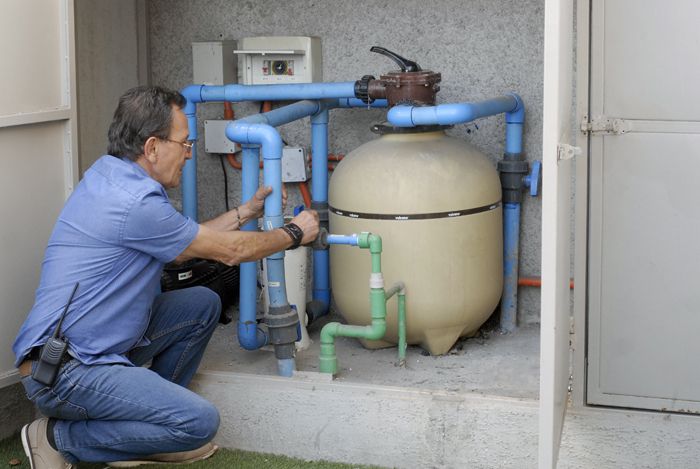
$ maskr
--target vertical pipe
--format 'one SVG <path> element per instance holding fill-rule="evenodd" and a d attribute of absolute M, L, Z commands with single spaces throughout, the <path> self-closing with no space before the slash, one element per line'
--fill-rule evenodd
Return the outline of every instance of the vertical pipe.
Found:
<path fill-rule="evenodd" d="M 502 184 L 504 205 L 503 215 L 504 265 L 504 285 L 501 302 L 500 328 L 506 332 L 514 332 L 517 326 L 518 286 L 519 262 L 519 242 L 520 218 L 523 184 L 523 178 L 528 172 L 528 163 L 523 160 L 522 149 L 522 131 L 525 115 L 525 109 L 521 99 L 516 93 L 510 93 L 516 102 L 515 108 L 506 113 L 506 145 L 504 159 L 500 161 L 498 165 Z"/>
<path fill-rule="evenodd" d="M 397 320 L 398 328 L 398 362 L 399 366 L 405 366 L 406 350 L 407 346 L 406 337 L 406 323 L 405 300 L 405 290 L 402 288 L 398 294 L 398 316 Z"/>
<path fill-rule="evenodd" d="M 196 142 L 197 134 L 196 105 L 187 106 L 187 117 L 189 133 L 188 140 L 196 141 L 192 148 L 191 158 L 187 161 L 183 169 L 182 180 L 182 200 L 183 214 L 188 217 L 196 221 L 198 220 L 197 215 L 197 146 Z"/>
<path fill-rule="evenodd" d="M 256 318 L 257 282 L 257 263 L 253 261 L 240 263 L 240 289 L 238 335 L 241 346 L 248 350 L 255 350 L 267 343 L 267 336 L 257 326 Z M 252 198 L 258 188 L 259 182 L 259 149 L 258 145 L 242 144 L 242 199 L 244 203 Z M 241 227 L 241 231 L 257 231 L 257 220 L 250 220 Z"/>
<path fill-rule="evenodd" d="M 311 141 L 312 145 L 312 208 L 318 211 L 322 228 L 328 229 L 328 130 L 329 110 L 324 110 L 311 117 L 312 131 Z M 329 249 L 313 249 L 313 279 L 314 285 L 312 299 L 322 303 L 322 315 L 327 314 L 330 303 L 329 262 Z"/>
<path fill-rule="evenodd" d="M 278 372 L 280 376 L 291 377 L 295 369 L 294 349 L 294 337 L 289 340 L 279 338 L 292 327 L 298 324 L 297 312 L 290 308 L 286 296 L 286 287 L 284 267 L 284 251 L 280 251 L 267 257 L 267 285 L 270 303 L 270 310 L 268 318 L 268 323 L 271 333 L 278 365 Z M 266 231 L 270 231 L 283 226 L 282 194 L 282 143 L 281 138 L 275 129 L 269 126 L 258 127 L 263 141 L 262 149 L 264 165 L 263 170 L 264 185 L 272 188 L 272 192 L 265 200 L 265 212 L 263 224 Z M 284 328 L 282 333 L 273 328 L 283 324 Z"/>
<path fill-rule="evenodd" d="M 512 332 L 516 329 L 517 321 L 517 293 L 519 246 L 520 213 L 521 203 L 505 203 L 503 213 L 504 223 L 503 227 L 504 233 L 504 286 L 501 304 L 501 314 L 500 323 L 501 329 L 507 332 Z"/>

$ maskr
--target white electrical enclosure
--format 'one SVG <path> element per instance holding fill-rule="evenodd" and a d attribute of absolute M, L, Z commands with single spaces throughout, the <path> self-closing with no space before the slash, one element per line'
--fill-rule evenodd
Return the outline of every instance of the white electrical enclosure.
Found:
<path fill-rule="evenodd" d="M 240 149 L 239 145 L 233 142 L 226 137 L 225 132 L 226 126 L 233 121 L 229 120 L 204 120 L 204 131 L 205 151 L 208 153 L 218 153 L 222 154 L 229 153 L 234 153 Z"/>
<path fill-rule="evenodd" d="M 238 47 L 234 52 L 238 57 L 239 82 L 246 85 L 263 84 L 309 83 L 322 81 L 322 66 L 321 43 L 320 38 L 316 37 L 280 36 L 276 37 L 256 37 L 239 39 Z"/>
<path fill-rule="evenodd" d="M 305 182 L 308 178 L 308 168 L 306 162 L 304 149 L 300 147 L 283 147 L 282 164 L 282 182 Z"/>
<path fill-rule="evenodd" d="M 193 83 L 197 84 L 214 85 L 222 85 L 236 82 L 237 74 L 237 61 L 233 52 L 236 47 L 236 41 L 215 41 L 211 42 L 192 42 L 193 66 Z"/>

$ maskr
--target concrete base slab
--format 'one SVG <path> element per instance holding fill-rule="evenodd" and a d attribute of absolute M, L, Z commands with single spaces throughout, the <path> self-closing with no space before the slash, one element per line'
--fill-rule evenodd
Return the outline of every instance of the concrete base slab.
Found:
<path fill-rule="evenodd" d="M 334 380 L 341 382 L 393 386 L 520 398 L 537 399 L 539 392 L 539 325 L 520 328 L 516 333 L 503 335 L 494 329 L 484 328 L 473 338 L 459 340 L 445 356 L 431 356 L 418 346 L 408 346 L 405 367 L 396 366 L 398 360 L 396 347 L 372 350 L 366 349 L 355 339 L 340 337 L 336 340 L 339 371 Z M 253 351 L 243 350 L 238 343 L 235 322 L 225 325 L 220 325 L 211 340 L 200 367 L 200 371 L 237 372 L 269 376 L 277 376 L 277 363 L 271 348 Z M 327 316 L 308 328 L 312 344 L 307 350 L 297 352 L 296 360 L 297 370 L 315 372 L 319 369 L 320 331 L 327 322 L 342 320 L 336 316 Z"/>
<path fill-rule="evenodd" d="M 225 447 L 286 455 L 311 460 L 324 460 L 402 468 L 536 468 L 537 464 L 539 368 L 539 326 L 527 326 L 508 336 L 487 329 L 474 338 L 460 340 L 447 355 L 432 357 L 415 346 L 408 347 L 406 368 L 395 367 L 397 349 L 366 350 L 356 340 L 340 338 L 336 343 L 340 366 L 336 379 L 318 372 L 318 336 L 322 323 L 338 319 L 330 317 L 310 328 L 312 347 L 297 354 L 297 372 L 293 378 L 278 378 L 274 356 L 270 350 L 246 351 L 238 346 L 234 324 L 218 327 L 191 388 L 217 405 L 223 419 L 216 441 Z M 568 469 L 613 468 L 631 469 L 646 468 L 674 469 L 698 467 L 700 456 L 700 416 L 587 407 L 567 410 L 558 467 Z"/>
<path fill-rule="evenodd" d="M 538 407 L 536 400 L 488 397 L 472 393 L 460 393 L 333 381 L 324 378 L 316 379 L 306 374 L 289 378 L 226 372 L 201 372 L 197 376 L 191 388 L 216 404 L 221 413 L 222 421 L 216 440 L 221 446 L 279 454 L 311 460 L 324 460 L 402 468 L 536 468 Z"/>

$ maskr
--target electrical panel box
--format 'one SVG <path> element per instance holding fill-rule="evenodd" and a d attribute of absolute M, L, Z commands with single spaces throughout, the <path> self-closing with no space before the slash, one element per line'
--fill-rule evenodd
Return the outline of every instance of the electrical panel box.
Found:
<path fill-rule="evenodd" d="M 300 147 L 284 147 L 282 157 L 282 182 L 302 182 L 308 180 L 308 168 L 306 161 L 304 149 Z"/>
<path fill-rule="evenodd" d="M 237 82 L 237 61 L 233 51 L 236 49 L 236 41 L 226 41 L 198 42 L 192 42 L 193 66 L 193 83 L 197 84 L 214 85 L 223 85 Z"/>
<path fill-rule="evenodd" d="M 321 42 L 319 37 L 280 36 L 276 37 L 263 37 L 243 38 L 238 41 L 238 47 L 234 52 L 238 57 L 238 73 L 239 83 L 248 85 L 269 84 L 307 83 L 322 81 L 322 65 Z"/>
<path fill-rule="evenodd" d="M 205 151 L 208 153 L 218 153 L 223 154 L 234 153 L 240 149 L 239 145 L 233 142 L 226 137 L 225 132 L 226 126 L 233 121 L 230 120 L 204 120 L 204 133 Z"/>

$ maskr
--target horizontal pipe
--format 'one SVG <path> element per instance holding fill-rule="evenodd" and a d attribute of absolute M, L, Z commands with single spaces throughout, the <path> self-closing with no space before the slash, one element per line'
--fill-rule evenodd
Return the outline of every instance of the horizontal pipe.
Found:
<path fill-rule="evenodd" d="M 241 85 L 237 84 L 219 85 L 191 85 L 183 89 L 181 93 L 185 96 L 188 101 L 194 104 L 205 102 L 224 101 L 234 102 L 251 101 L 269 101 L 315 99 L 326 99 L 355 98 L 354 82 L 339 82 L 337 83 L 277 84 L 273 85 Z"/>
<path fill-rule="evenodd" d="M 542 284 L 541 278 L 537 277 L 520 277 L 518 280 L 518 286 L 541 288 Z M 569 289 L 574 289 L 574 280 L 570 278 L 569 285 Z"/>
<path fill-rule="evenodd" d="M 358 246 L 358 234 L 344 235 L 329 234 L 327 237 L 327 243 L 330 244 Z"/>
<path fill-rule="evenodd" d="M 370 103 L 366 103 L 358 98 L 339 98 L 337 107 L 342 108 L 385 108 L 389 105 L 386 99 L 377 99 Z"/>
<path fill-rule="evenodd" d="M 391 108 L 387 115 L 387 120 L 393 125 L 400 127 L 410 127 L 420 125 L 452 125 L 470 122 L 479 118 L 505 113 L 509 115 L 506 120 L 507 123 L 516 123 L 524 119 L 524 108 L 518 95 L 512 93 L 507 95 L 475 103 L 459 103 L 443 104 L 435 106 L 411 106 L 401 105 Z"/>
<path fill-rule="evenodd" d="M 302 118 L 310 116 L 322 110 L 320 103 L 318 101 L 302 100 L 273 110 L 266 113 L 252 115 L 233 122 L 257 124 L 265 124 L 274 127 L 280 126 Z"/>

